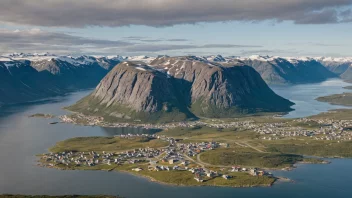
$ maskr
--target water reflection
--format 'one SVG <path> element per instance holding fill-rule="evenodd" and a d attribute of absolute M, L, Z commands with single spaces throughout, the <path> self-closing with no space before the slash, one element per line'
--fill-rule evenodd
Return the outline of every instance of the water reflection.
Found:
<path fill-rule="evenodd" d="M 161 130 L 156 129 L 152 129 L 134 128 L 118 128 L 106 127 L 102 127 L 102 129 L 106 134 L 106 136 L 111 136 L 125 134 L 154 134 L 161 131 Z"/>
<path fill-rule="evenodd" d="M 309 116 L 314 115 L 334 109 L 345 109 L 350 107 L 336 105 L 332 105 L 328 103 L 322 102 L 315 100 L 318 97 L 342 93 L 348 91 L 342 88 L 351 84 L 344 82 L 340 79 L 331 79 L 321 83 L 308 84 L 280 86 L 271 86 L 272 89 L 279 95 L 290 100 L 296 104 L 291 108 L 296 109 L 288 113 L 283 117 L 290 118 L 306 117 Z"/>

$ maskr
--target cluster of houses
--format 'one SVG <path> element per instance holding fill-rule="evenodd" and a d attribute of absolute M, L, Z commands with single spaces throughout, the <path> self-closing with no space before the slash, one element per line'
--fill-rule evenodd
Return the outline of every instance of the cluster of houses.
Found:
<path fill-rule="evenodd" d="M 294 122 L 301 123 L 308 123 L 306 124 L 317 123 L 320 127 L 316 129 L 304 129 L 298 126 L 294 127 L 286 123 L 267 123 L 259 125 L 253 130 L 264 136 L 262 139 L 267 140 L 275 140 L 280 139 L 284 137 L 295 137 L 297 136 L 314 138 L 316 140 L 329 140 L 348 141 L 352 140 L 352 121 L 348 120 L 343 120 L 321 119 L 315 119 L 302 118 L 294 120 Z"/>
<path fill-rule="evenodd" d="M 162 148 L 139 148 L 127 151 L 116 153 L 103 152 L 99 153 L 93 151 L 87 152 L 75 152 L 49 153 L 42 156 L 42 160 L 45 160 L 47 165 L 52 166 L 59 164 L 70 166 L 70 165 L 81 166 L 94 166 L 104 164 L 109 165 L 116 164 L 121 165 L 127 163 L 133 164 L 136 163 L 155 159 L 171 164 L 169 165 L 176 164 L 186 166 L 190 163 L 184 159 L 184 155 L 193 156 L 201 152 L 219 147 L 219 143 L 215 142 L 189 143 L 190 144 L 178 143 L 174 138 L 152 134 L 128 134 L 124 135 L 118 135 L 119 138 L 126 138 L 145 137 L 159 139 L 168 142 L 170 145 Z M 155 167 L 158 169 L 164 170 L 164 167 Z M 178 167 L 173 167 L 173 169 L 181 169 Z"/>
<path fill-rule="evenodd" d="M 140 148 L 124 152 L 118 153 L 110 153 L 106 152 L 98 153 L 93 151 L 89 152 L 73 152 L 51 153 L 45 154 L 40 158 L 45 161 L 48 166 L 54 166 L 58 164 L 62 164 L 68 166 L 93 166 L 100 165 L 104 164 L 109 165 L 115 164 L 120 165 L 127 163 L 128 164 L 133 164 L 143 162 L 148 158 L 153 158 L 161 154 L 162 150 L 158 149 L 150 148 Z"/>
<path fill-rule="evenodd" d="M 177 147 L 176 147 L 178 151 L 191 157 L 195 156 L 200 153 L 206 151 L 215 149 L 219 147 L 220 145 L 219 143 L 215 142 L 203 142 L 199 143 L 190 143 L 186 144 L 182 143 L 183 144 L 177 144 Z"/>
<path fill-rule="evenodd" d="M 221 146 L 227 146 L 216 142 L 188 143 L 179 143 L 174 138 L 152 134 L 128 134 L 126 135 L 118 135 L 119 138 L 127 138 L 144 137 L 160 139 L 169 143 L 168 146 L 161 148 L 140 148 L 117 153 L 105 152 L 104 151 L 99 153 L 94 151 L 86 152 L 72 152 L 50 153 L 43 155 L 41 158 L 46 166 L 53 167 L 57 166 L 59 164 L 69 166 L 86 166 L 109 165 L 116 164 L 114 165 L 132 164 L 144 162 L 149 162 L 148 171 L 189 171 L 194 175 L 194 179 L 199 182 L 202 182 L 215 177 L 221 177 L 224 179 L 230 179 L 232 176 L 222 173 L 239 172 L 246 172 L 254 176 L 262 176 L 268 174 L 264 172 L 256 169 L 250 169 L 238 167 L 233 167 L 230 169 L 225 170 L 225 167 L 219 171 L 210 170 L 200 165 L 195 161 L 189 158 L 203 152 L 217 148 Z M 138 172 L 143 170 L 143 168 L 138 167 L 131 170 Z M 186 157 L 191 160 L 185 159 Z"/>
<path fill-rule="evenodd" d="M 144 124 L 136 122 L 134 123 L 111 123 L 105 122 L 103 117 L 93 116 L 89 116 L 79 113 L 71 115 L 64 115 L 59 117 L 62 122 L 67 123 L 71 123 L 75 124 L 84 123 L 85 125 L 92 126 L 116 127 L 144 128 L 147 129 L 170 129 L 180 127 L 185 127 L 189 128 L 206 126 L 212 128 L 231 128 L 250 129 L 254 129 L 256 126 L 253 120 L 243 121 L 239 121 L 227 123 L 223 121 L 219 120 L 213 120 L 210 122 L 197 121 L 187 122 L 182 122 L 163 124 Z"/>

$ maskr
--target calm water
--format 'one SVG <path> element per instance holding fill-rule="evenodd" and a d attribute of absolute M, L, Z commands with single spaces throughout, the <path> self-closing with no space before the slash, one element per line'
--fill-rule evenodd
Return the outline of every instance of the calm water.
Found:
<path fill-rule="evenodd" d="M 293 118 L 304 117 L 318 114 L 333 109 L 347 108 L 347 107 L 335 105 L 332 105 L 328 103 L 321 102 L 314 100 L 318 97 L 330 95 L 335 94 L 339 94 L 345 92 L 351 92 L 351 90 L 343 89 L 343 87 L 351 85 L 351 84 L 344 82 L 340 79 L 331 79 L 321 83 L 308 84 L 289 86 L 271 86 L 272 89 L 278 94 L 290 100 L 296 104 L 292 107 L 296 111 L 292 111 L 283 117 L 289 118 Z"/>
<path fill-rule="evenodd" d="M 57 115 L 66 113 L 61 108 L 73 103 L 90 92 L 82 91 L 68 96 L 55 98 L 49 101 L 30 105 L 0 108 L 0 194 L 6 193 L 21 194 L 48 194 L 52 195 L 69 194 L 105 194 L 120 195 L 128 198 L 157 197 L 183 198 L 194 197 L 210 198 L 217 197 L 237 197 L 241 198 L 250 197 L 312 197 L 316 198 L 327 197 L 350 197 L 352 190 L 349 186 L 352 182 L 352 174 L 350 170 L 352 166 L 352 160 L 344 159 L 334 159 L 332 164 L 326 165 L 300 165 L 298 169 L 290 172 L 274 172 L 278 176 L 284 176 L 294 179 L 296 183 L 279 183 L 269 188 L 244 188 L 240 189 L 232 188 L 202 187 L 173 187 L 150 182 L 148 180 L 123 173 L 96 171 L 62 171 L 37 167 L 35 161 L 35 154 L 47 152 L 47 148 L 62 140 L 72 137 L 81 136 L 111 136 L 121 133 L 139 133 L 154 132 L 138 129 L 126 129 L 76 126 L 67 124 L 48 125 L 49 120 L 34 118 L 28 118 L 27 116 L 36 113 L 51 113 Z M 275 88 L 276 92 L 296 102 L 296 111 L 287 115 L 292 117 L 306 115 L 312 111 L 323 111 L 337 107 L 316 102 L 312 100 L 319 95 L 324 95 L 332 93 L 340 93 L 347 90 L 340 89 L 344 84 L 340 81 L 332 80 L 324 83 L 280 88 Z M 335 90 L 326 90 L 332 88 Z"/>

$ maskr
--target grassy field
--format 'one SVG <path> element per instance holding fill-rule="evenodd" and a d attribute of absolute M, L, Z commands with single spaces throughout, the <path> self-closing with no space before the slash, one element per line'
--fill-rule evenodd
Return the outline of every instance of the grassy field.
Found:
<path fill-rule="evenodd" d="M 80 152 L 85 151 L 97 151 L 95 152 L 104 151 L 108 152 L 113 151 L 120 151 L 137 148 L 146 148 L 144 147 L 156 148 L 163 147 L 168 145 L 168 143 L 157 139 L 151 139 L 144 137 L 137 137 L 132 139 L 128 139 L 116 137 L 76 137 L 78 138 L 73 138 L 59 142 L 54 146 L 49 149 L 49 151 L 54 153 L 68 151 L 76 151 Z"/>
<path fill-rule="evenodd" d="M 278 152 L 296 154 L 306 155 L 310 156 L 329 157 L 352 157 L 352 141 L 338 143 L 337 141 L 326 141 L 304 140 L 280 140 L 276 141 L 262 141 L 261 143 L 267 147 L 267 152 Z"/>
<path fill-rule="evenodd" d="M 36 114 L 31 115 L 28 117 L 35 118 L 45 118 L 50 119 L 48 118 L 53 118 L 56 116 L 49 114 L 36 113 Z"/>
<path fill-rule="evenodd" d="M 323 102 L 327 102 L 331 104 L 336 105 L 352 106 L 352 93 L 344 93 L 340 94 L 336 94 L 328 96 L 320 97 L 315 100 L 317 100 Z"/>
<path fill-rule="evenodd" d="M 202 161 L 210 164 L 217 165 L 224 165 L 229 166 L 238 165 L 248 167 L 273 168 L 283 168 L 290 167 L 294 164 L 304 159 L 301 155 L 286 154 L 280 153 L 265 153 L 257 152 L 252 149 L 246 148 L 242 149 L 236 148 L 238 149 L 228 148 L 226 149 L 218 149 L 208 152 L 202 153 L 200 157 Z"/>
<path fill-rule="evenodd" d="M 139 176 L 143 176 L 151 179 L 154 181 L 167 184 L 186 186 L 219 186 L 240 187 L 269 186 L 273 184 L 276 179 L 271 177 L 266 176 L 260 177 L 256 177 L 252 176 L 247 173 L 239 172 L 232 173 L 219 171 L 219 173 L 231 175 L 233 177 L 228 180 L 226 180 L 221 177 L 211 178 L 206 177 L 202 178 L 206 181 L 199 183 L 194 178 L 194 174 L 188 171 L 147 171 L 147 165 L 140 164 L 140 165 L 136 164 L 134 165 L 126 165 L 117 167 L 115 170 L 120 171 L 125 171 L 133 174 Z M 138 172 L 131 171 L 132 168 L 136 168 L 139 167 L 144 169 Z"/>
<path fill-rule="evenodd" d="M 84 98 L 80 100 L 75 104 L 71 106 L 64 108 L 70 111 L 84 113 L 82 114 L 93 116 L 99 116 L 104 117 L 104 121 L 112 123 L 117 122 L 140 123 L 164 123 L 184 121 L 195 118 L 189 111 L 184 109 L 180 109 L 174 106 L 167 111 L 162 110 L 157 112 L 152 113 L 142 112 L 143 111 L 138 112 L 124 105 L 119 105 L 115 104 L 108 106 L 105 104 L 101 104 L 101 101 L 89 95 Z"/>
<path fill-rule="evenodd" d="M 198 126 L 200 127 L 186 128 L 181 127 L 165 130 L 157 134 L 159 134 L 184 139 L 184 141 L 192 142 L 211 141 L 213 141 L 211 140 L 223 142 L 222 140 L 224 139 L 228 140 L 243 139 L 251 139 L 258 138 L 258 134 L 252 131 L 245 130 L 241 130 L 237 128 L 228 128 L 222 129 L 206 127 L 202 127 Z"/>

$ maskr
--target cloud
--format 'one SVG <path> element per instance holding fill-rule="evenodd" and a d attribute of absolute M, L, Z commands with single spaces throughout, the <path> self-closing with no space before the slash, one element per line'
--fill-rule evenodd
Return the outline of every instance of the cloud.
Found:
<path fill-rule="evenodd" d="M 295 43 L 290 42 L 292 43 L 287 43 L 288 45 L 303 46 L 303 45 L 306 46 L 312 46 L 327 47 L 339 47 L 346 46 L 346 44 L 330 44 L 326 43 L 314 42 L 293 42 Z"/>
<path fill-rule="evenodd" d="M 189 40 L 187 39 L 169 39 L 165 41 L 178 42 L 184 42 Z"/>
<path fill-rule="evenodd" d="M 285 50 L 281 49 L 260 49 L 258 50 L 241 50 L 239 54 L 237 55 L 243 56 L 256 55 L 254 54 L 265 55 L 286 55 L 288 54 L 293 55 L 297 55 L 301 53 L 302 52 L 296 49 L 289 49 Z"/>
<path fill-rule="evenodd" d="M 346 14 L 345 9 L 352 5 L 352 0 L 215 0 L 138 0 L 62 0 L 58 1 L 48 0 L 1 0 L 0 13 L 0 21 L 6 23 L 37 26 L 66 27 L 107 26 L 114 27 L 118 26 L 139 25 L 144 25 L 157 27 L 168 26 L 179 24 L 192 24 L 202 22 L 243 21 L 261 21 L 265 20 L 284 21 L 292 21 L 298 24 L 317 24 L 351 22 L 351 14 Z"/>
<path fill-rule="evenodd" d="M 17 51 L 20 52 L 44 52 L 49 51 L 55 53 L 84 53 L 85 49 L 97 48 L 106 47 L 115 47 L 120 46 L 133 45 L 133 43 L 122 41 L 101 40 L 97 39 L 92 39 L 69 35 L 64 33 L 50 32 L 43 31 L 39 29 L 22 30 L 18 30 L 12 31 L 4 29 L 0 29 L 0 52 L 4 53 Z"/>
<path fill-rule="evenodd" d="M 174 42 L 185 42 L 190 40 L 186 39 L 177 38 L 173 39 L 150 39 L 149 37 L 135 36 L 130 36 L 128 37 L 123 37 L 124 39 L 129 40 L 135 41 L 148 42 L 161 42 L 165 41 Z"/>
<path fill-rule="evenodd" d="M 263 46 L 249 45 L 244 45 L 224 44 L 216 44 L 196 45 L 188 45 L 190 44 L 183 45 L 177 44 L 179 45 L 162 44 L 154 45 L 142 44 L 140 45 L 136 45 L 124 47 L 120 48 L 127 52 L 156 52 L 169 51 L 178 50 L 197 49 L 204 49 L 229 48 L 254 48 L 261 47 Z"/>
<path fill-rule="evenodd" d="M 93 39 L 81 37 L 59 32 L 53 32 L 43 31 L 39 29 L 19 30 L 14 30 L 0 29 L 0 53 L 23 52 L 49 52 L 59 54 L 94 54 L 99 55 L 110 54 L 141 53 L 139 52 L 152 53 L 176 50 L 196 49 L 235 48 L 245 48 L 260 47 L 262 46 L 226 44 L 207 44 L 203 45 L 185 44 L 167 44 L 163 43 L 153 44 L 148 42 L 143 44 L 129 41 L 119 41 L 107 40 Z M 136 37 L 131 40 L 148 40 L 144 37 Z"/>

